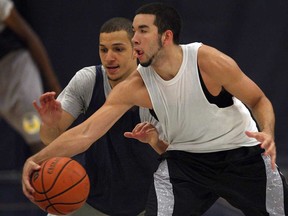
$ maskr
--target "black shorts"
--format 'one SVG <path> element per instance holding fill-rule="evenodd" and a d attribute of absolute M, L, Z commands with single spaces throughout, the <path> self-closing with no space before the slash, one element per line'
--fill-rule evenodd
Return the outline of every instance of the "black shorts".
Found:
<path fill-rule="evenodd" d="M 154 176 L 154 182 L 150 192 L 145 215 L 150 216 L 194 216 L 204 214 L 214 203 L 220 197 L 226 199 L 230 204 L 239 209 L 246 215 L 252 216 L 269 215 L 288 215 L 288 209 L 287 184 L 279 169 L 272 171 L 270 157 L 264 156 L 263 151 L 258 145 L 253 147 L 243 147 L 238 149 L 212 153 L 190 153 L 182 151 L 168 151 L 161 156 L 163 160 L 160 165 Z"/>

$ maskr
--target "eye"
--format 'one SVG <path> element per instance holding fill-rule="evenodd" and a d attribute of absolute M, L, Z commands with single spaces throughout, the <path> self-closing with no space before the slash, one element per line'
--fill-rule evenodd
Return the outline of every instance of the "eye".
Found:
<path fill-rule="evenodd" d="M 116 52 L 123 52 L 125 49 L 121 47 L 115 47 L 114 50 Z"/>
<path fill-rule="evenodd" d="M 101 53 L 107 53 L 108 51 L 108 49 L 106 48 L 101 47 L 100 49 L 99 49 Z"/>

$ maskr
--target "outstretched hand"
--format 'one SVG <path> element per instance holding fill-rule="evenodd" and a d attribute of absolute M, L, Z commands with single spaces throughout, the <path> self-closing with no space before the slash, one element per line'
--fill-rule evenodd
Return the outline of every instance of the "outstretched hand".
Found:
<path fill-rule="evenodd" d="M 168 144 L 164 141 L 160 139 L 159 138 L 159 134 L 157 130 L 154 125 L 148 122 L 143 122 L 136 125 L 132 132 L 126 132 L 125 131 L 124 136 L 128 138 L 133 138 L 139 140 L 140 142 L 147 143 L 159 154 L 161 154 L 167 150 Z"/>
<path fill-rule="evenodd" d="M 275 170 L 276 166 L 276 145 L 273 138 L 270 134 L 263 132 L 255 132 L 245 131 L 246 135 L 251 138 L 255 138 L 256 140 L 260 142 L 260 147 L 264 149 L 265 149 L 264 155 L 268 156 L 269 155 L 271 159 L 271 165 L 273 170 Z"/>
<path fill-rule="evenodd" d="M 133 138 L 139 140 L 139 141 L 144 143 L 153 144 L 158 142 L 158 132 L 156 128 L 151 124 L 147 122 L 143 122 L 136 125 L 132 132 L 126 132 L 125 131 L 124 136 L 128 138 Z"/>
<path fill-rule="evenodd" d="M 33 105 L 39 114 L 42 121 L 42 123 L 46 124 L 48 126 L 52 126 L 56 123 L 60 121 L 61 116 L 63 109 L 62 111 L 61 103 L 55 99 L 56 92 L 47 92 L 43 94 L 39 97 L 40 107 L 35 100 L 34 102 L 33 100 Z"/>

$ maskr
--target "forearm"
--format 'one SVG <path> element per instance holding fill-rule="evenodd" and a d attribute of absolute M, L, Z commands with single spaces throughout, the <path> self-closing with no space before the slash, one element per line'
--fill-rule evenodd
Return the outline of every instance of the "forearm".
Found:
<path fill-rule="evenodd" d="M 75 128 L 69 130 L 60 135 L 58 138 L 53 141 L 46 147 L 38 153 L 29 158 L 28 160 L 33 160 L 34 162 L 39 164 L 44 161 L 52 157 L 72 157 L 87 150 L 92 143 L 93 143 L 93 139 L 89 136 L 84 133 L 81 133 L 81 128 L 79 128 L 75 127 Z"/>
<path fill-rule="evenodd" d="M 271 134 L 271 135 L 274 139 L 275 118 L 274 111 L 271 103 L 268 99 L 267 97 L 263 96 L 258 102 L 251 110 L 252 110 L 252 113 L 259 127 L 260 131 L 262 131 Z"/>
<path fill-rule="evenodd" d="M 58 156 L 67 157 L 71 157 L 75 155 L 83 152 L 88 149 L 91 145 L 106 133 L 112 126 L 121 116 L 117 111 L 107 108 L 105 109 L 102 107 L 88 119 L 82 123 L 66 131 L 48 145 L 48 146 L 38 153 L 29 159 L 37 163 L 39 163 L 49 158 Z"/>
<path fill-rule="evenodd" d="M 63 133 L 64 132 L 60 130 L 57 126 L 53 127 L 50 127 L 42 123 L 40 130 L 40 135 L 42 142 L 46 145 L 48 145 L 49 144 Z"/>

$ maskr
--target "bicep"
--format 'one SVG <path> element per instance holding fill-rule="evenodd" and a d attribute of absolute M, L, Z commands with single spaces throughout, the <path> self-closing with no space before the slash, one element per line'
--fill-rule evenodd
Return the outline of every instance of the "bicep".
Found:
<path fill-rule="evenodd" d="M 240 68 L 236 62 L 230 57 L 219 51 L 213 48 L 205 47 L 202 51 L 200 56 L 202 61 L 201 61 L 201 67 L 206 76 L 208 76 L 210 80 L 212 80 L 213 85 L 219 87 L 219 89 L 223 88 L 231 94 L 240 100 L 249 107 L 253 107 L 260 99 L 264 94 L 260 88 L 246 75 L 244 73 Z"/>
<path fill-rule="evenodd" d="M 224 88 L 233 95 L 245 104 L 250 108 L 254 107 L 261 98 L 265 96 L 263 92 L 256 83 L 249 78 L 249 77 L 244 74 L 242 74 L 242 75 L 239 79 L 235 79 L 235 81 L 224 85 Z"/>

